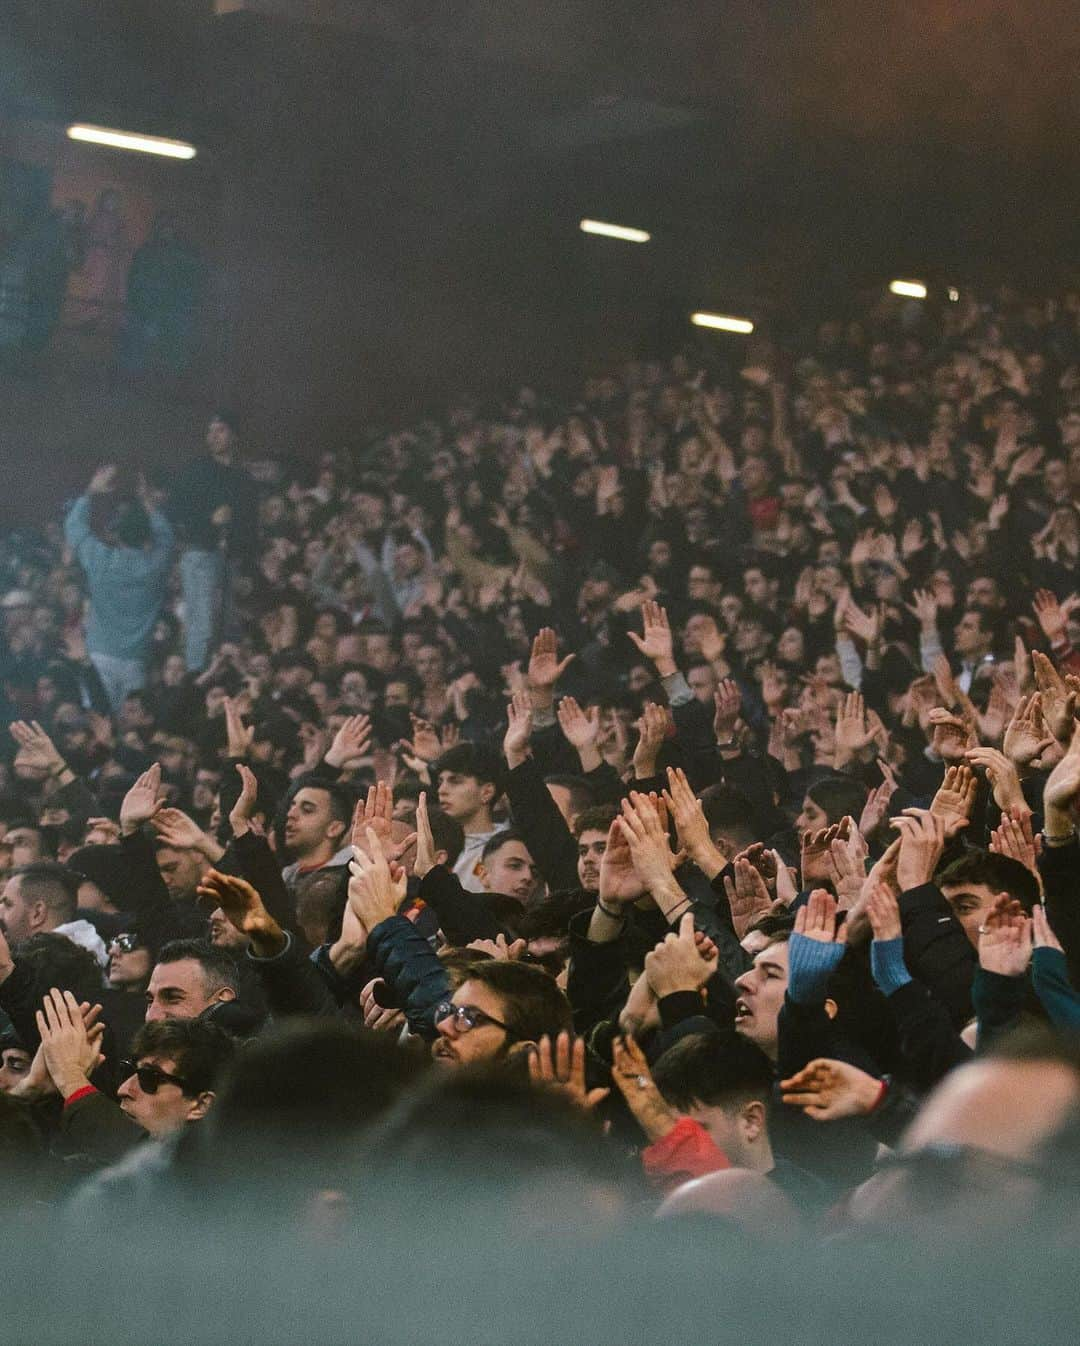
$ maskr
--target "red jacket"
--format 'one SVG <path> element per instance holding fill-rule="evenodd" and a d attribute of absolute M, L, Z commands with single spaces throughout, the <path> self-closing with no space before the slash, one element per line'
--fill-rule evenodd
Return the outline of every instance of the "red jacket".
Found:
<path fill-rule="evenodd" d="M 704 1127 L 688 1118 L 682 1118 L 670 1132 L 643 1151 L 641 1157 L 646 1175 L 653 1181 L 672 1187 L 688 1180 L 731 1167 L 728 1158 L 712 1139 Z"/>

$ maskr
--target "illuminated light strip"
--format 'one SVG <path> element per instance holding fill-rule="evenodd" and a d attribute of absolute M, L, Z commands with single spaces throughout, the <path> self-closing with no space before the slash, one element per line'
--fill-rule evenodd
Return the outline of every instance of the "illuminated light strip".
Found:
<path fill-rule="evenodd" d="M 196 148 L 189 143 L 156 136 L 131 133 L 83 124 L 74 124 L 68 128 L 67 135 L 72 140 L 102 145 L 115 148 L 148 153 L 183 160 L 192 160 L 197 154 Z"/>
<path fill-rule="evenodd" d="M 754 323 L 744 319 L 707 312 L 696 312 L 691 315 L 691 322 L 695 325 L 702 327 L 742 334 L 751 334 L 754 330 Z"/>
<path fill-rule="evenodd" d="M 647 231 L 586 218 L 581 220 L 580 225 L 581 232 L 618 239 L 624 241 L 638 243 L 648 243 L 652 237 Z"/>
<path fill-rule="evenodd" d="M 888 287 L 893 294 L 900 296 L 918 299 L 926 299 L 928 291 L 925 284 L 915 281 L 893 280 Z"/>

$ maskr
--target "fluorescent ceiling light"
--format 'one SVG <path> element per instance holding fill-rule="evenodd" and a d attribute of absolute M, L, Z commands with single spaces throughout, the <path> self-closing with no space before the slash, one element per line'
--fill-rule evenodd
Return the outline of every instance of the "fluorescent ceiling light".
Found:
<path fill-rule="evenodd" d="M 691 322 L 697 326 L 742 334 L 751 334 L 754 330 L 754 323 L 748 320 L 702 311 L 691 314 Z"/>
<path fill-rule="evenodd" d="M 195 147 L 188 143 L 161 137 L 126 132 L 84 124 L 76 124 L 68 127 L 67 136 L 73 140 L 97 144 L 115 148 L 142 152 L 184 160 L 194 159 L 197 152 Z"/>
<path fill-rule="evenodd" d="M 927 295 L 927 288 L 925 284 L 915 281 L 893 280 L 889 286 L 890 291 L 896 295 L 918 299 L 925 299 Z"/>
<path fill-rule="evenodd" d="M 580 221 L 580 228 L 583 232 L 618 239 L 624 241 L 638 243 L 646 243 L 650 241 L 651 236 L 647 231 L 585 218 Z"/>

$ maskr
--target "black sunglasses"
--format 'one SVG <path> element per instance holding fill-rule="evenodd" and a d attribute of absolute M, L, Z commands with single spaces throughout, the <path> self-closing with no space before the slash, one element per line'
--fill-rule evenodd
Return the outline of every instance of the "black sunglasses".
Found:
<path fill-rule="evenodd" d="M 121 1079 L 126 1081 L 133 1075 L 137 1077 L 140 1089 L 147 1095 L 154 1095 L 163 1083 L 174 1083 L 184 1089 L 188 1082 L 181 1077 L 167 1073 L 155 1065 L 139 1065 L 131 1060 L 123 1060 L 119 1063 Z"/>

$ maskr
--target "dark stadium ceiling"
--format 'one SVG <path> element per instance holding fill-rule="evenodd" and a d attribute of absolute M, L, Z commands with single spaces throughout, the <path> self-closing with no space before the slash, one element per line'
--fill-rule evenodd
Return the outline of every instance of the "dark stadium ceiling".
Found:
<path fill-rule="evenodd" d="M 372 133 L 353 151 L 350 136 L 327 136 L 336 163 L 353 172 L 392 174 L 409 161 L 417 179 L 405 190 L 451 202 L 460 168 L 477 208 L 497 214 L 527 181 L 548 210 L 583 208 L 668 234 L 687 260 L 722 253 L 732 264 L 754 270 L 753 287 L 790 287 L 794 273 L 872 280 L 881 270 L 1015 271 L 1033 279 L 1077 256 L 1080 43 L 1075 0 L 880 0 L 864 7 L 844 0 L 217 0 L 156 0 L 5 0 L 0 25 L 0 112 L 57 121 L 76 116 L 191 137 L 225 155 L 243 120 L 249 145 L 268 68 L 317 70 L 294 134 L 309 137 L 322 116 L 334 126 L 342 100 L 368 114 Z M 270 111 L 278 140 L 289 134 L 286 108 Z"/>

